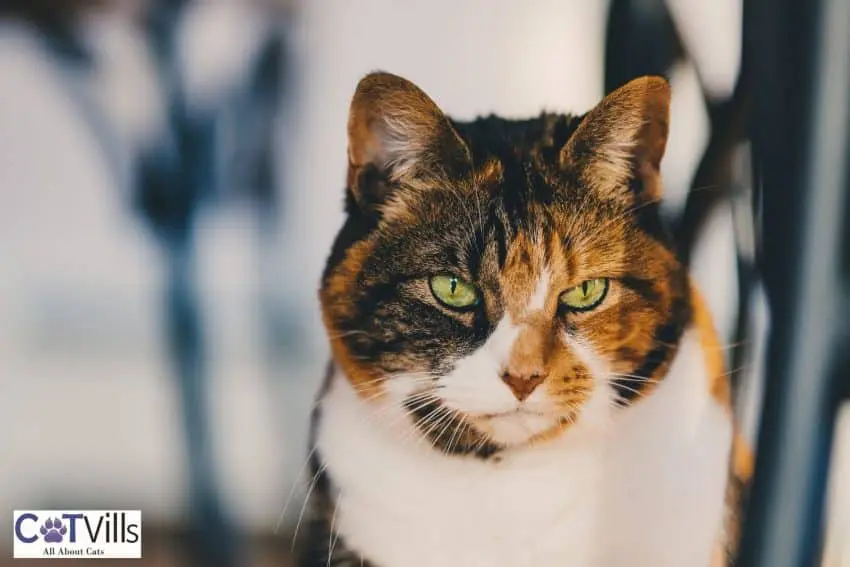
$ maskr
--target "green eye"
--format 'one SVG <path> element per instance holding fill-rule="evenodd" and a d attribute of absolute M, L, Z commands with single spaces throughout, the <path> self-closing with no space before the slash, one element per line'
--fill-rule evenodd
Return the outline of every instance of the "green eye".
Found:
<path fill-rule="evenodd" d="M 479 296 L 478 292 L 474 286 L 452 275 L 437 275 L 430 278 L 430 286 L 433 294 L 439 301 L 450 308 L 459 309 L 464 309 L 477 305 L 479 301 Z"/>
<path fill-rule="evenodd" d="M 608 279 L 602 278 L 587 280 L 579 285 L 569 289 L 560 295 L 560 302 L 567 307 L 575 311 L 588 311 L 597 307 L 603 300 L 607 293 L 609 285 Z"/>

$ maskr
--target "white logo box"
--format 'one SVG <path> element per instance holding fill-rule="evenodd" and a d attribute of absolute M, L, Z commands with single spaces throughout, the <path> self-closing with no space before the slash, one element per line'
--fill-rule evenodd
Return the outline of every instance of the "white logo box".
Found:
<path fill-rule="evenodd" d="M 142 558 L 142 515 L 140 510 L 14 510 L 12 522 L 13 558 L 66 559 L 91 559 Z"/>

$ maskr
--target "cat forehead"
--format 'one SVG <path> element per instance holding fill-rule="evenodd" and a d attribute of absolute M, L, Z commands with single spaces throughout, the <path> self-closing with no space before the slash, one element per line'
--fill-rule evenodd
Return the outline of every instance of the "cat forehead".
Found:
<path fill-rule="evenodd" d="M 539 178 L 530 182 L 525 178 L 518 180 L 503 178 L 488 181 L 479 177 L 471 184 L 439 185 L 412 198 L 397 201 L 393 206 L 406 209 L 404 214 L 397 214 L 393 220 L 397 220 L 399 229 L 419 234 L 421 239 L 418 243 L 426 249 L 440 247 L 460 248 L 461 254 L 483 252 L 484 244 L 494 240 L 498 241 L 503 261 L 507 247 L 516 243 L 517 251 L 542 245 L 547 253 L 551 247 L 550 238 L 561 239 L 567 247 L 576 246 L 591 247 L 597 244 L 605 244 L 610 238 L 625 237 L 636 221 L 620 203 L 603 200 L 581 187 L 570 186 L 567 181 L 562 185 Z M 488 169 L 497 171 L 499 166 L 489 165 Z"/>
<path fill-rule="evenodd" d="M 468 193 L 452 189 L 439 189 L 416 203 L 407 201 L 404 215 L 398 214 L 384 233 L 389 240 L 377 236 L 384 244 L 376 248 L 388 251 L 383 260 L 399 267 L 399 260 L 403 260 L 413 272 L 440 267 L 461 269 L 461 274 L 476 277 L 482 272 L 492 274 L 500 272 L 509 266 L 539 272 L 546 263 L 565 256 L 574 256 L 584 262 L 591 259 L 598 265 L 613 267 L 625 261 L 623 244 L 634 231 L 631 223 L 619 208 L 595 201 L 592 195 L 577 194 L 574 198 L 549 202 L 531 194 L 523 196 L 498 194 L 494 196 L 486 191 Z"/>

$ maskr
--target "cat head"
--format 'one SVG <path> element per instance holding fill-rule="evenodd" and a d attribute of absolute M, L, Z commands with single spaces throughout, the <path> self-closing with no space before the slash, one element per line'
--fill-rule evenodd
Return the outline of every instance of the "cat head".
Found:
<path fill-rule="evenodd" d="M 462 124 L 449 119 L 425 93 L 406 79 L 376 72 L 361 80 L 352 99 L 348 128 L 347 220 L 335 243 L 323 277 L 320 297 L 335 361 L 362 397 L 401 408 L 431 442 L 447 452 L 489 454 L 502 447 L 521 445 L 556 435 L 616 405 L 628 405 L 664 377 L 689 316 L 688 281 L 661 224 L 658 205 L 661 194 L 659 167 L 667 140 L 670 93 L 664 79 L 647 77 L 633 81 L 605 97 L 594 109 L 580 117 L 545 114 L 533 120 L 513 121 L 490 117 Z"/>

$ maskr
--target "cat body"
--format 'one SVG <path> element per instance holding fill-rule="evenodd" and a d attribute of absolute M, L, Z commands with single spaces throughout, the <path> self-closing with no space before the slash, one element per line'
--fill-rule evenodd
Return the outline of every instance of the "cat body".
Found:
<path fill-rule="evenodd" d="M 362 80 L 352 104 L 349 132 L 348 219 L 336 242 L 324 276 L 321 299 L 335 359 L 316 405 L 313 436 L 314 499 L 316 518 L 301 564 L 388 567 L 512 567 L 719 566 L 733 543 L 736 495 L 728 473 L 737 466 L 733 451 L 734 428 L 721 352 L 707 311 L 664 234 L 657 208 L 660 186 L 658 167 L 666 143 L 668 88 L 661 79 L 639 79 L 611 95 L 584 117 L 547 115 L 516 123 L 492 117 L 465 124 L 449 121 L 423 92 L 400 77 L 375 73 Z"/>

